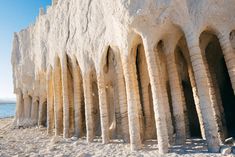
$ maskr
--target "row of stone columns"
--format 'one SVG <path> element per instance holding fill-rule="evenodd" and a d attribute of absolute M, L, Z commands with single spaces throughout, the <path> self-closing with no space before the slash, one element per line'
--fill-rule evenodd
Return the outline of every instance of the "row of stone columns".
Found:
<path fill-rule="evenodd" d="M 119 67 L 117 74 L 120 74 L 118 79 L 119 88 L 125 91 L 126 90 L 128 105 L 128 109 L 123 106 L 120 110 L 122 116 L 123 114 L 122 123 L 122 129 L 124 137 L 128 141 L 128 134 L 130 134 L 130 139 L 131 146 L 133 150 L 141 148 L 141 137 L 140 132 L 141 128 L 139 122 L 140 118 L 138 106 L 140 102 L 139 92 L 136 72 L 136 68 L 132 59 L 130 58 L 124 58 L 123 69 L 125 79 L 125 85 L 124 83 L 124 79 L 121 74 L 123 68 Z M 52 119 L 53 102 L 52 95 L 54 95 L 55 124 L 56 135 L 63 133 L 65 138 L 69 137 L 68 131 L 69 127 L 70 118 L 68 109 L 69 107 L 68 91 L 68 87 L 67 74 L 67 60 L 63 59 L 62 61 L 62 65 L 60 65 L 60 61 L 56 61 L 54 69 L 53 74 L 49 73 L 47 88 L 48 92 L 48 112 L 51 112 L 48 115 L 48 126 L 50 131 L 53 127 Z M 153 93 L 155 93 L 153 96 L 155 116 L 155 121 L 157 121 L 158 138 L 160 149 L 163 153 L 167 151 L 168 143 L 168 133 L 166 123 L 164 118 L 165 109 L 157 104 L 159 103 L 164 104 L 169 102 L 164 98 L 168 97 L 164 94 L 158 94 L 166 92 L 166 87 L 162 85 L 162 79 L 152 74 L 156 72 L 151 72 L 153 73 L 149 75 L 155 78 L 149 79 L 157 86 L 151 86 Z M 92 81 L 96 75 L 92 76 L 91 72 L 88 72 L 83 78 L 83 85 L 85 102 L 85 106 L 87 141 L 90 142 L 95 138 L 95 132 L 92 109 L 94 104 L 92 86 Z M 99 93 L 99 105 L 101 124 L 102 135 L 103 143 L 107 143 L 110 141 L 109 132 L 108 116 L 107 103 L 107 99 L 105 82 L 104 78 L 102 74 L 98 73 L 97 78 L 98 87 Z M 81 92 L 77 93 L 80 90 L 75 88 L 82 88 L 79 85 L 77 66 L 73 66 L 73 77 L 74 94 L 74 104 L 80 103 Z M 79 133 L 79 127 L 78 118 L 81 111 L 78 106 L 74 107 L 75 111 L 75 134 Z M 119 91 L 120 98 L 120 102 L 124 103 L 125 106 L 124 98 L 126 101 L 126 97 L 125 92 Z M 126 118 L 128 117 L 128 122 L 127 124 Z M 128 125 L 129 123 L 129 133 L 128 132 Z M 127 116 L 126 112 L 128 112 L 128 116 Z M 64 120 L 62 121 L 61 116 Z M 62 127 L 64 128 L 62 132 Z"/>
<path fill-rule="evenodd" d="M 189 63 L 189 76 L 195 101 L 195 104 L 198 115 L 201 128 L 202 137 L 206 139 L 208 144 L 209 151 L 214 152 L 218 152 L 219 148 L 219 144 L 224 140 L 223 133 L 225 133 L 218 130 L 222 128 L 221 121 L 221 117 L 217 122 L 215 118 L 219 116 L 216 110 L 218 101 L 213 98 L 213 94 L 215 93 L 215 89 L 212 84 L 211 79 L 212 79 L 208 71 L 208 66 L 203 55 L 203 51 L 200 46 L 198 38 L 193 34 L 189 33 L 186 37 L 189 50 L 189 54 L 192 65 L 192 67 Z M 167 52 L 167 66 L 170 83 L 172 101 L 173 109 L 173 114 L 175 119 L 176 139 L 176 143 L 184 143 L 187 136 L 186 132 L 187 130 L 186 126 L 186 122 L 184 110 L 185 102 L 180 77 L 179 79 L 174 53 L 174 49 Z M 155 67 L 155 71 L 151 71 L 151 69 L 155 64 L 159 64 L 159 59 L 153 60 L 154 57 L 148 57 L 149 54 L 154 54 L 153 50 L 152 50 L 154 46 L 151 40 L 148 44 L 148 38 L 144 40 L 148 67 L 150 78 L 154 83 L 151 83 L 152 88 L 153 92 L 153 98 L 156 93 L 154 90 L 154 85 L 158 84 L 158 87 L 161 87 L 162 83 L 157 84 L 154 80 L 158 80 L 159 76 L 155 79 L 151 79 L 151 75 L 157 75 L 157 68 Z M 233 77 L 234 73 L 234 62 L 232 62 L 234 55 L 230 42 L 227 37 L 227 41 L 222 35 L 222 46 L 224 53 L 225 58 L 231 80 L 232 84 L 234 81 Z M 167 146 L 163 144 L 167 144 L 167 139 L 165 138 L 163 143 L 159 143 L 159 148 L 160 152 L 167 152 Z M 162 105 L 166 105 L 166 103 L 159 103 L 154 105 L 155 109 L 161 107 Z M 155 114 L 160 117 L 165 119 L 163 114 L 159 113 L 158 110 L 155 110 Z M 135 140 L 137 139 L 133 139 L 135 146 L 138 146 L 141 142 Z M 156 121 L 158 130 L 160 126 L 165 126 L 162 124 L 158 124 L 158 118 Z M 135 128 L 136 133 L 133 135 L 140 134 L 139 130 Z M 160 131 L 159 129 L 158 132 L 159 138 L 167 137 L 165 136 L 159 135 Z M 160 92 L 164 94 L 164 88 L 163 86 Z M 167 126 L 161 127 L 167 130 Z M 173 48 L 177 47 L 173 44 Z M 162 141 L 158 139 L 158 143 Z M 172 137 L 168 136 L 169 140 Z M 131 69 L 129 66 L 129 72 Z M 157 94 L 158 96 L 161 94 Z"/>
<path fill-rule="evenodd" d="M 155 120 L 156 124 L 157 136 L 159 152 L 162 153 L 167 153 L 168 151 L 168 145 L 169 141 L 168 130 L 167 122 L 167 118 L 165 115 L 164 105 L 165 105 L 169 106 L 168 97 L 167 99 L 166 90 L 166 86 L 164 82 L 163 84 L 162 76 L 159 68 L 160 66 L 160 60 L 159 56 L 155 56 L 154 54 L 155 54 L 153 49 L 155 45 L 150 41 L 148 39 L 144 39 L 143 41 L 147 63 L 149 74 L 152 92 L 153 97 L 153 101 Z"/>
<path fill-rule="evenodd" d="M 60 59 L 56 60 L 54 69 L 48 69 L 47 80 L 47 99 L 41 99 L 35 98 L 21 92 L 17 92 L 17 103 L 16 122 L 18 126 L 25 125 L 42 125 L 45 117 L 42 111 L 44 102 L 47 101 L 47 124 L 48 132 L 50 135 L 55 127 L 55 135 L 63 135 L 66 139 L 72 135 L 80 137 L 84 134 L 83 124 L 85 120 L 87 141 L 90 142 L 95 138 L 95 126 L 93 111 L 94 105 L 99 105 L 101 129 L 102 141 L 107 144 L 110 140 L 109 119 L 105 79 L 102 71 L 93 76 L 90 70 L 82 76 L 79 66 L 75 59 L 72 59 L 72 76 L 68 74 L 68 62 L 67 57 L 63 56 L 61 64 Z M 215 97 L 213 97 L 214 90 L 208 70 L 208 66 L 205 60 L 202 49 L 199 43 L 199 37 L 192 33 L 185 34 L 189 50 L 189 57 L 191 61 L 189 65 L 189 75 L 196 107 L 201 127 L 202 137 L 207 140 L 209 150 L 212 152 L 218 152 L 220 141 L 218 133 L 219 125 L 216 119 L 216 106 Z M 122 56 L 122 65 L 117 68 L 117 76 L 118 90 L 123 138 L 128 142 L 130 138 L 130 143 L 133 150 L 141 148 L 142 141 L 141 136 L 141 132 L 142 128 L 141 124 L 140 105 L 141 101 L 138 86 L 138 79 L 135 60 L 130 56 Z M 148 80 L 151 86 L 154 115 L 156 126 L 158 144 L 160 153 L 164 153 L 168 152 L 168 144 L 173 136 L 171 118 L 167 117 L 166 112 L 170 111 L 169 107 L 168 96 L 166 89 L 166 85 L 161 74 L 160 63 L 160 59 L 154 50 L 155 44 L 147 38 L 143 38 L 144 54 L 146 58 Z M 175 120 L 176 144 L 184 144 L 187 136 L 186 129 L 186 122 L 184 110 L 185 103 L 183 91 L 181 83 L 181 79 L 177 70 L 176 60 L 174 52 L 176 45 L 166 51 L 167 70 L 169 78 L 173 110 L 173 115 Z M 234 60 L 235 57 L 228 38 L 223 36 L 219 37 L 234 90 L 235 87 Z M 99 98 L 99 102 L 94 102 L 92 85 L 94 77 L 97 81 Z M 83 98 L 85 102 L 85 119 L 82 116 Z M 130 54 L 131 50 L 130 47 L 123 53 Z M 72 77 L 72 86 L 68 83 L 71 79 L 68 77 Z M 74 124 L 74 134 L 71 130 Z M 146 110 L 148 115 L 150 111 Z"/>
<path fill-rule="evenodd" d="M 45 104 L 46 100 L 44 99 L 40 99 L 39 101 L 39 98 L 35 97 L 32 98 L 30 95 L 26 94 L 22 94 L 22 92 L 20 91 L 15 95 L 17 96 L 16 113 L 14 124 L 17 127 L 28 127 L 38 125 L 45 125 L 43 117 L 45 117 L 46 116 L 42 116 L 43 113 L 42 108 L 43 104 Z M 40 116 L 41 115 L 41 118 Z"/>
<path fill-rule="evenodd" d="M 199 98 L 200 106 L 200 110 L 202 114 L 202 117 L 205 128 L 205 135 L 208 145 L 208 147 L 209 151 L 214 152 L 218 152 L 219 148 L 219 144 L 218 131 L 216 124 L 216 122 L 212 114 L 210 113 L 213 113 L 213 108 L 212 110 L 210 95 L 211 89 L 208 77 L 208 75 L 203 58 L 200 47 L 199 46 L 199 37 L 195 36 L 195 34 L 191 33 L 186 35 L 187 42 L 188 46 L 193 69 L 197 86 Z"/>
<path fill-rule="evenodd" d="M 208 72 L 207 64 L 204 58 L 203 51 L 199 45 L 199 37 L 194 34 L 188 33 L 190 34 L 186 36 L 189 49 L 189 54 L 192 65 L 192 67 L 189 63 L 189 76 L 192 88 L 193 94 L 194 99 L 201 127 L 201 133 L 203 138 L 207 140 L 209 151 L 213 152 L 217 152 L 219 149 L 219 145 L 224 138 L 223 131 L 221 133 L 218 129 L 222 128 L 221 122 L 221 118 L 219 118 L 219 121 L 215 121 L 216 117 L 220 117 L 215 111 L 218 107 L 213 96 L 215 88 L 211 83 L 210 76 Z M 173 110 L 174 117 L 176 118 L 175 122 L 176 132 L 176 143 L 184 143 L 187 136 L 186 119 L 184 120 L 185 102 L 184 98 L 181 84 L 176 67 L 175 59 L 173 50 L 172 50 L 166 54 L 168 54 L 167 59 L 168 73 L 170 80 L 171 91 Z M 135 69 L 133 70 L 133 64 L 128 57 L 124 62 L 124 74 L 126 81 L 126 87 L 127 93 L 132 93 L 135 95 L 126 94 L 128 95 L 127 99 L 130 98 L 136 98 L 128 103 L 129 119 L 132 119 L 129 121 L 134 121 L 138 122 L 138 116 L 137 111 L 139 99 L 139 94 L 134 92 L 139 91 L 134 88 L 137 86 L 136 80 L 136 76 L 132 76 L 131 74 L 135 75 Z M 220 39 L 222 46 L 231 81 L 234 89 L 234 77 L 233 79 L 234 71 L 234 54 L 229 40 L 223 36 L 221 36 Z M 130 133 L 132 148 L 135 149 L 139 147 L 141 143 L 139 138 L 139 134 L 141 134 L 141 126 L 135 125 L 135 127 L 130 123 Z M 152 59 L 155 57 L 148 57 L 150 50 L 150 54 L 155 54 L 152 50 L 154 46 L 153 43 L 150 47 L 148 52 L 148 40 L 145 40 L 145 46 L 148 67 L 149 69 L 150 77 L 155 73 L 156 75 L 156 70 L 151 72 L 151 66 L 152 68 L 157 61 Z M 156 109 L 162 106 L 159 104 L 155 104 L 155 111 L 156 123 L 158 123 L 158 115 L 163 119 L 165 119 L 163 114 L 159 113 L 160 112 Z M 159 143 L 159 150 L 162 152 L 166 152 L 168 147 L 163 144 Z M 159 79 L 161 77 L 159 75 L 157 79 L 150 79 L 155 83 L 151 83 L 152 88 L 153 96 L 156 95 L 154 89 L 154 85 L 158 84 L 154 81 Z M 166 126 L 164 127 L 160 126 L 163 124 L 157 124 L 157 129 L 161 128 L 167 130 Z M 159 135 L 158 142 L 161 142 L 161 139 L 168 136 Z M 167 99 L 156 98 L 156 97 L 152 100 L 155 101 L 165 100 Z M 158 93 L 158 94 L 163 92 L 164 86 Z M 166 137 L 163 143 L 167 143 Z M 134 111 L 137 114 L 132 115 Z M 125 64 L 130 66 L 126 67 L 125 68 Z M 158 134 L 162 131 L 158 130 Z M 127 90 L 131 88 L 131 91 Z M 163 83 L 158 83 L 161 85 Z M 156 67 L 153 69 L 157 69 Z"/>

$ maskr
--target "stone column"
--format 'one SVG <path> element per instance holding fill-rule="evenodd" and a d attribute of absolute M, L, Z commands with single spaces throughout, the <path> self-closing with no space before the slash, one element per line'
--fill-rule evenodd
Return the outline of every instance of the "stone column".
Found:
<path fill-rule="evenodd" d="M 135 72 L 135 63 L 133 58 L 123 57 L 123 63 L 124 75 L 126 83 L 126 88 L 128 107 L 128 111 L 129 129 L 130 139 L 131 149 L 134 150 L 140 149 L 142 146 L 140 134 L 140 126 L 138 110 L 138 106 L 140 103 L 139 93 L 138 89 L 137 76 Z"/>
<path fill-rule="evenodd" d="M 92 91 L 91 74 L 89 73 L 85 75 L 83 79 L 84 92 L 85 104 L 85 108 L 86 124 L 87 138 L 87 142 L 92 142 L 94 138 L 95 134 L 93 127 L 94 129 L 94 123 L 92 117 L 92 108 L 93 104 L 92 95 Z"/>
<path fill-rule="evenodd" d="M 15 127 L 16 126 L 22 126 L 22 122 L 24 117 L 24 108 L 23 95 L 21 91 L 18 91 L 16 94 L 16 114 L 14 122 Z"/>
<path fill-rule="evenodd" d="M 47 74 L 47 133 L 51 135 L 53 131 L 55 125 L 54 112 L 54 100 L 53 87 L 54 89 L 53 84 L 53 77 L 51 69 L 50 69 Z"/>
<path fill-rule="evenodd" d="M 155 128 L 156 129 L 155 125 L 155 121 L 154 121 L 152 116 L 153 109 L 151 105 L 152 101 L 150 98 L 150 97 L 152 94 L 152 92 L 149 92 L 149 82 L 143 82 L 142 92 L 143 94 L 143 102 L 144 118 L 144 124 L 143 122 L 144 128 L 144 133 L 143 140 L 148 139 L 157 138 L 153 136 L 157 135 L 156 134 Z M 145 77 L 144 79 L 147 79 L 149 81 L 147 70 L 146 68 L 146 73 L 144 74 L 145 73 L 141 73 L 146 76 Z"/>
<path fill-rule="evenodd" d="M 125 86 L 125 82 L 123 74 L 122 64 L 120 60 L 120 65 L 118 66 L 116 74 L 117 74 L 117 83 L 118 93 L 120 108 L 121 121 L 122 129 L 122 135 L 123 139 L 125 142 L 129 142 L 130 141 L 129 128 L 128 119 L 127 102 L 127 98 Z"/>
<path fill-rule="evenodd" d="M 199 100 L 198 91 L 196 85 L 195 78 L 192 67 L 190 64 L 189 69 L 189 76 L 192 88 L 194 100 L 195 104 L 198 117 L 200 125 L 201 134 L 203 139 L 205 140 L 206 139 L 205 132 L 205 127 L 203 122 L 202 113 L 202 112 L 200 108 L 200 104 Z"/>
<path fill-rule="evenodd" d="M 64 138 L 68 138 L 69 136 L 69 131 L 70 125 L 69 127 L 70 122 L 69 113 L 69 105 L 70 107 L 69 100 L 68 85 L 67 66 L 67 56 L 65 56 L 67 55 L 63 56 L 62 63 L 62 86 L 63 102 L 63 136 Z"/>
<path fill-rule="evenodd" d="M 63 132 L 63 105 L 62 94 L 62 90 L 61 73 L 61 65 L 55 62 L 54 71 L 53 83 L 54 85 L 54 100 L 55 122 L 55 135 L 61 135 Z"/>
<path fill-rule="evenodd" d="M 165 92 L 166 92 L 165 85 L 161 79 L 161 77 L 159 61 L 154 59 L 156 58 L 154 54 L 155 52 L 153 51 L 154 45 L 147 39 L 143 39 L 146 56 L 146 57 L 148 68 L 150 79 L 151 86 L 153 99 L 154 113 L 156 125 L 158 143 L 159 153 L 163 154 L 168 152 L 168 134 L 164 106 L 169 104 L 167 96 Z"/>
<path fill-rule="evenodd" d="M 32 100 L 30 100 L 30 96 L 26 93 L 23 95 L 24 99 L 24 126 L 29 126 L 31 122 L 30 123 L 31 110 Z"/>
<path fill-rule="evenodd" d="M 228 71 L 230 78 L 231 82 L 234 92 L 235 95 L 235 51 L 232 47 L 229 37 L 229 33 L 228 32 L 224 32 L 220 34 L 219 39 L 221 47 L 222 48 L 224 57 Z"/>
<path fill-rule="evenodd" d="M 166 121 L 168 136 L 168 141 L 169 145 L 173 145 L 174 135 L 174 129 L 171 113 L 170 105 L 169 100 L 169 98 L 170 94 L 168 97 L 167 88 L 167 84 L 164 80 L 162 76 L 161 79 L 162 83 L 162 95 L 164 99 L 164 101 L 163 99 L 165 105 L 164 108 Z M 162 72 L 160 69 L 160 73 Z"/>
<path fill-rule="evenodd" d="M 74 58 L 73 63 L 73 77 L 74 95 L 74 109 L 75 125 L 74 123 L 75 131 L 75 136 L 77 137 L 81 137 L 83 135 L 82 120 L 82 103 L 83 95 L 82 97 L 83 92 L 82 91 L 83 89 L 82 84 L 82 80 L 80 72 L 80 69 L 75 60 Z"/>
<path fill-rule="evenodd" d="M 99 98 L 100 115 L 101 121 L 102 140 L 103 143 L 106 144 L 104 143 L 109 143 L 110 139 L 109 134 L 109 118 L 107 102 L 106 88 L 105 84 L 104 77 L 100 72 L 97 77 L 98 86 Z"/>
<path fill-rule="evenodd" d="M 169 79 L 170 86 L 171 92 L 172 102 L 173 112 L 175 123 L 176 138 L 175 140 L 176 144 L 184 144 L 186 140 L 186 126 L 184 110 L 185 100 L 181 82 L 181 79 L 178 72 L 177 67 L 175 55 L 174 48 L 165 54 L 167 54 L 166 61 L 167 59 L 167 68 Z"/>
<path fill-rule="evenodd" d="M 221 98 L 219 86 L 217 83 L 215 74 L 212 72 L 211 74 L 209 67 L 210 66 L 207 62 L 207 60 L 205 54 L 206 54 L 205 49 L 207 48 L 203 47 L 203 49 L 201 46 L 201 50 L 205 67 L 206 67 L 207 74 L 209 82 L 210 90 L 211 102 L 212 108 L 214 112 L 213 111 L 214 118 L 216 121 L 217 128 L 218 132 L 218 137 L 220 141 L 221 145 L 224 142 L 225 138 L 225 137 L 224 133 L 228 133 L 227 132 L 226 126 L 225 129 L 222 124 L 222 120 L 223 122 L 224 120 L 221 113 L 223 113 L 222 99 Z"/>
<path fill-rule="evenodd" d="M 143 127 L 142 138 L 144 140 L 153 138 L 156 132 L 155 131 L 155 121 L 153 120 L 152 113 L 150 112 L 154 112 L 151 103 L 152 105 L 152 100 L 150 100 L 152 96 L 152 94 L 151 89 L 149 92 L 149 86 L 150 82 L 149 75 L 147 67 L 146 55 L 145 54 L 144 46 L 141 44 L 142 45 L 138 46 L 138 62 L 136 66 L 137 66 L 138 75 L 137 75 L 139 79 L 139 91 L 141 100 L 140 113 L 143 115 L 141 115 L 143 118 L 142 123 Z"/>
<path fill-rule="evenodd" d="M 69 105 L 70 103 L 69 110 L 69 137 L 75 136 L 74 135 L 75 126 L 74 114 L 75 110 L 74 112 L 74 96 L 73 98 L 74 94 L 74 91 L 72 85 L 73 87 L 73 80 L 70 80 L 70 85 L 69 89 L 70 87 L 73 89 L 69 90 L 70 95 L 69 93 Z"/>
<path fill-rule="evenodd" d="M 202 117 L 205 128 L 206 138 L 208 146 L 208 150 L 211 152 L 218 152 L 219 150 L 219 145 L 218 130 L 215 119 L 213 115 L 214 112 L 212 108 L 212 100 L 210 99 L 211 95 L 211 89 L 209 80 L 208 75 L 201 51 L 200 47 L 199 46 L 199 36 L 196 35 L 192 33 L 187 33 L 186 36 L 187 43 L 189 48 L 190 56 L 194 73 L 199 96 L 200 105 L 200 109 L 202 112 Z"/>

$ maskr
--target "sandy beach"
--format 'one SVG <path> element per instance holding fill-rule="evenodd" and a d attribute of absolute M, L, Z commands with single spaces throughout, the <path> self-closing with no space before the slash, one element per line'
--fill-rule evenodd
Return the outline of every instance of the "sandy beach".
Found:
<path fill-rule="evenodd" d="M 101 143 L 101 139 L 97 139 L 93 142 L 89 144 L 86 142 L 85 138 L 79 139 L 74 138 L 68 139 L 63 139 L 62 137 L 58 137 L 48 136 L 46 132 L 46 128 L 37 128 L 17 129 L 13 129 L 11 123 L 12 125 L 13 118 L 6 118 L 4 119 L 0 119 L 0 157 L 9 157 L 14 156 L 23 157 L 27 156 L 34 157 L 51 157 L 55 156 L 60 157 L 66 157 L 70 156 L 73 157 L 106 156 L 108 157 L 113 156 L 144 157 L 153 156 L 151 157 L 159 156 L 157 148 L 157 144 L 153 141 L 145 142 L 144 146 L 143 144 L 144 149 L 135 152 L 131 152 L 129 144 L 124 144 L 120 141 L 116 140 L 112 141 L 112 143 L 104 145 Z M 210 156 L 221 156 L 221 154 L 210 154 L 206 152 L 206 147 L 204 141 L 199 140 L 195 140 L 191 141 L 187 141 L 187 145 L 183 147 L 179 146 L 175 146 L 170 149 L 170 153 L 164 156 L 172 157 L 181 156 L 193 156 L 197 157 Z"/>

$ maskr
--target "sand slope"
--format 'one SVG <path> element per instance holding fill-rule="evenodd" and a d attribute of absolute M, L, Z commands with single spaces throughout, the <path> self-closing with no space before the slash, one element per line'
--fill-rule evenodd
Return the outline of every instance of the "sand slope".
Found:
<path fill-rule="evenodd" d="M 93 143 L 87 144 L 85 138 L 79 139 L 78 140 L 66 139 L 66 140 L 61 137 L 53 137 L 47 136 L 45 128 L 38 128 L 16 129 L 12 129 L 11 125 L 13 118 L 8 118 L 4 119 L 0 119 L 0 157 L 5 157 L 16 156 L 23 157 L 28 156 L 37 157 L 46 156 L 50 157 L 55 156 L 59 157 L 66 156 L 70 156 L 74 157 L 79 156 L 83 157 L 96 156 L 105 156 L 109 157 L 114 156 L 144 157 L 153 156 L 159 156 L 157 149 L 157 144 L 153 141 L 146 142 L 144 146 L 143 145 L 144 149 L 136 152 L 131 152 L 129 144 L 124 144 L 120 141 L 116 140 L 112 142 L 114 143 L 103 145 L 98 137 Z M 173 157 L 178 156 L 194 156 L 198 157 L 207 156 L 221 156 L 221 154 L 212 154 L 206 153 L 206 148 L 204 142 L 199 140 L 193 140 L 194 144 L 191 144 L 192 141 L 188 141 L 186 147 L 175 146 L 170 150 L 171 152 L 165 156 Z M 192 146 L 196 143 L 197 146 Z"/>

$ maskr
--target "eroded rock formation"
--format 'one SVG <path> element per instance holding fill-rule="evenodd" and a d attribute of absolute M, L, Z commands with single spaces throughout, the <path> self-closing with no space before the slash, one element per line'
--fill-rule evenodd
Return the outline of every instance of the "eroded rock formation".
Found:
<path fill-rule="evenodd" d="M 51 6 L 47 8 L 46 13 L 41 9 L 39 15 L 34 24 L 14 35 L 12 58 L 14 85 L 14 91 L 17 96 L 17 108 L 14 125 L 18 127 L 41 125 L 48 128 L 48 134 L 62 135 L 66 138 L 73 136 L 81 137 L 85 136 L 90 143 L 97 136 L 101 136 L 103 143 L 107 143 L 112 139 L 118 138 L 130 143 L 133 150 L 141 148 L 142 142 L 149 139 L 157 139 L 160 153 L 168 153 L 168 144 L 184 144 L 186 139 L 196 137 L 206 139 L 209 151 L 216 153 L 226 137 L 235 136 L 235 100 L 234 96 L 235 86 L 235 0 L 229 0 L 224 1 L 218 0 L 145 0 L 103 0 L 99 1 L 89 0 L 54 0 Z"/>

